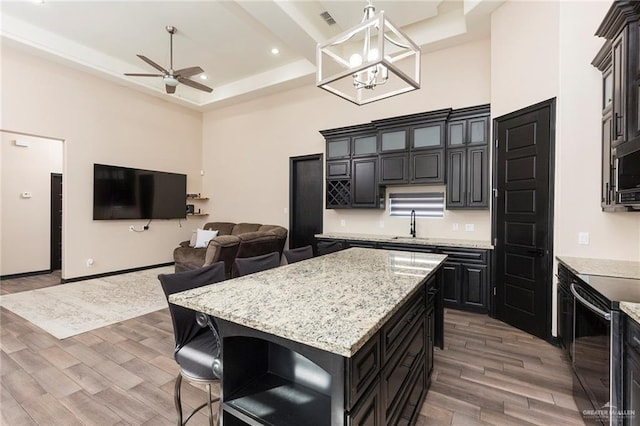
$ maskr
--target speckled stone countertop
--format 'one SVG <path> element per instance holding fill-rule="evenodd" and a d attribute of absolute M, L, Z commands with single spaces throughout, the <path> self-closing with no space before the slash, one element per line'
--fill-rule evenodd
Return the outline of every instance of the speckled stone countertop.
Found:
<path fill-rule="evenodd" d="M 169 301 L 173 303 L 251 328 L 347 357 L 354 355 L 381 327 L 419 287 L 425 277 L 430 276 L 446 259 L 445 255 L 359 248 L 351 248 L 337 252 L 250 275 L 171 295 Z"/>
<path fill-rule="evenodd" d="M 621 310 L 623 311 L 636 322 L 640 324 L 640 304 L 636 303 L 626 302 L 621 302 L 620 305 Z"/>
<path fill-rule="evenodd" d="M 567 266 L 569 270 L 575 274 L 580 274 L 606 276 L 623 278 L 640 279 L 640 262 L 601 259 L 581 258 L 562 256 L 557 256 L 558 260 Z"/>
<path fill-rule="evenodd" d="M 315 234 L 315 238 L 342 239 L 349 240 L 366 241 L 403 244 L 412 244 L 430 246 L 442 246 L 467 248 L 494 249 L 489 241 L 474 240 L 454 239 L 426 238 L 412 238 L 412 237 L 370 234 L 331 233 Z"/>

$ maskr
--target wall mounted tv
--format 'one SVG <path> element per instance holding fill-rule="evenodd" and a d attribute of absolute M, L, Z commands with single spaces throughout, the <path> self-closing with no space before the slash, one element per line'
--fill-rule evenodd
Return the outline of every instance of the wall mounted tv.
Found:
<path fill-rule="evenodd" d="M 186 175 L 182 174 L 131 168 L 99 164 L 94 165 L 93 220 L 145 219 L 173 219 L 186 217 Z"/>

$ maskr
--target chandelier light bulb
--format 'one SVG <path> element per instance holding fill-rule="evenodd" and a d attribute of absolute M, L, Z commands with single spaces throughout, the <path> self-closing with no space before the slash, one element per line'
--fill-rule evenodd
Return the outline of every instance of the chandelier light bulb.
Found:
<path fill-rule="evenodd" d="M 356 54 L 351 55 L 351 56 L 349 59 L 349 63 L 351 68 L 353 68 L 357 67 L 361 65 L 363 61 L 362 56 L 356 53 Z"/>

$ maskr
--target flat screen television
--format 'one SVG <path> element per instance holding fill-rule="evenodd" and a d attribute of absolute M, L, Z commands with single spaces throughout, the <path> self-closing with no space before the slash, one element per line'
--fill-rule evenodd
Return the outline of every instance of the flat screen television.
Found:
<path fill-rule="evenodd" d="M 147 170 L 100 164 L 94 164 L 93 220 L 145 219 L 173 219 L 186 217 L 186 175 L 159 171 Z"/>

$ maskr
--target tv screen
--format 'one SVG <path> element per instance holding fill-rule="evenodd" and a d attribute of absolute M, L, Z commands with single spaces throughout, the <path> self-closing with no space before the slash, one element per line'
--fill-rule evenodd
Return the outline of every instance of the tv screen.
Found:
<path fill-rule="evenodd" d="M 131 168 L 99 164 L 94 164 L 93 220 L 143 219 L 173 219 L 186 217 L 186 175 L 182 174 Z"/>

